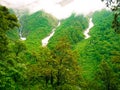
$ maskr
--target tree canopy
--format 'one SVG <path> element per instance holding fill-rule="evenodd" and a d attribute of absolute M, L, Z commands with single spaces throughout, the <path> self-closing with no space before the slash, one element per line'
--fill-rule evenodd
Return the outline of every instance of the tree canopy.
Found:
<path fill-rule="evenodd" d="M 118 33 L 120 33 L 120 0 L 100 0 L 103 1 L 107 4 L 105 5 L 110 8 L 114 13 L 114 19 L 112 23 L 112 28 L 114 28 L 114 30 Z"/>

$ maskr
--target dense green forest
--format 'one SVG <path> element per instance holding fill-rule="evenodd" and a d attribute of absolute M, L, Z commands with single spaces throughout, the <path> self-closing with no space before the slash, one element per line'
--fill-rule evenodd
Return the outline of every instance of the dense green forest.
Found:
<path fill-rule="evenodd" d="M 28 13 L 24 12 L 23 13 L 21 16 L 17 16 L 19 17 L 19 22 L 21 26 L 19 28 L 15 28 L 15 29 L 10 31 L 9 33 L 8 31 L 8 35 L 12 40 L 16 40 L 20 39 L 19 34 L 19 29 L 21 29 L 23 37 L 26 37 L 27 38 L 25 42 L 27 46 L 30 51 L 34 49 L 35 51 L 40 45 L 41 47 L 41 40 L 46 37 L 50 33 L 52 28 L 54 28 L 57 24 L 58 23 L 57 19 L 52 16 L 51 15 L 46 13 L 42 11 L 39 11 L 35 13 L 30 15 Z"/>
<path fill-rule="evenodd" d="M 48 44 L 49 47 L 54 47 L 59 40 L 64 38 L 65 39 L 72 45 L 74 45 L 83 40 L 84 38 L 83 32 L 88 26 L 88 22 L 87 18 L 86 18 L 82 15 L 75 16 L 77 15 L 73 14 L 68 18 L 66 19 L 61 21 L 61 23 L 60 27 L 57 28 L 55 34 L 54 33 L 54 37 L 51 38 L 49 42 L 49 46 Z"/>
<path fill-rule="evenodd" d="M 120 90 L 120 84 L 119 86 L 120 80 L 120 34 L 118 34 L 111 28 L 114 17 L 112 12 L 104 10 L 94 12 L 91 16 L 94 24 L 90 31 L 90 38 L 84 39 L 83 33 L 89 25 L 89 16 L 86 17 L 82 15 L 77 15 L 73 14 L 66 19 L 60 21 L 61 25 L 57 27 L 55 33 L 49 42 L 47 47 L 41 47 L 41 40 L 45 37 L 50 34 L 52 29 L 57 26 L 58 20 L 52 16 L 42 11 L 37 12 L 31 15 L 24 15 L 20 18 L 17 18 L 15 14 L 9 12 L 7 8 L 3 6 L 0 6 L 0 90 Z M 22 33 L 27 39 L 24 41 L 20 40 L 19 35 L 19 28 L 22 28 Z"/>
<path fill-rule="evenodd" d="M 88 80 L 95 81 L 91 86 L 92 89 L 93 87 L 93 90 L 96 86 L 98 88 L 95 90 L 119 90 L 120 72 L 119 73 L 120 69 L 119 67 L 120 61 L 120 35 L 115 32 L 114 31 L 111 27 L 112 26 L 113 14 L 109 11 L 104 10 L 100 11 L 97 11 L 93 14 L 92 19 L 93 17 L 94 26 L 91 30 L 90 32 L 91 36 L 88 40 L 80 42 L 76 47 L 76 49 L 79 53 L 79 60 L 80 64 L 83 68 L 83 70 L 85 70 L 83 74 Z"/>

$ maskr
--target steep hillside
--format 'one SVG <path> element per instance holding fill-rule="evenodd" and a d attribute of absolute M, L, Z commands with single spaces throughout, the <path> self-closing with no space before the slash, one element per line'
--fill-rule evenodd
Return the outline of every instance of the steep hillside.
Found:
<path fill-rule="evenodd" d="M 73 14 L 68 18 L 66 19 L 61 21 L 61 23 L 60 27 L 57 28 L 55 34 L 54 35 L 50 40 L 49 44 L 48 45 L 49 47 L 53 47 L 57 44 L 59 40 L 64 38 L 65 39 L 72 45 L 74 45 L 78 43 L 79 42 L 84 39 L 83 31 L 88 27 L 88 22 L 87 18 L 86 18 L 82 15 L 75 16 L 77 15 Z"/>
<path fill-rule="evenodd" d="M 112 64 L 114 59 L 113 60 L 113 56 L 115 58 L 116 57 L 117 59 L 117 55 L 120 55 L 120 35 L 114 32 L 114 31 L 111 27 L 111 25 L 113 18 L 112 12 L 104 10 L 101 11 L 98 11 L 93 14 L 93 18 L 94 26 L 91 30 L 90 32 L 91 36 L 92 37 L 87 40 L 84 40 L 77 45 L 76 48 L 76 49 L 79 53 L 79 60 L 80 64 L 84 70 L 84 73 L 83 73 L 86 78 L 92 79 L 92 80 L 96 78 L 96 76 L 94 76 L 99 68 L 99 63 L 101 66 L 101 62 L 104 62 L 102 61 L 109 63 L 107 64 L 112 66 L 110 66 L 111 70 L 113 69 L 113 66 L 110 64 Z M 103 90 L 103 88 L 99 89 L 102 90 Z M 106 68 L 104 67 L 103 67 L 104 69 Z M 114 70 L 112 71 L 113 73 L 114 71 Z M 98 82 L 97 85 L 99 85 Z M 96 87 L 91 87 L 94 88 Z M 119 60 L 119 57 L 118 58 Z M 116 74 L 116 71 L 115 72 Z"/>
<path fill-rule="evenodd" d="M 90 21 L 94 22 L 94 26 L 90 29 L 90 33 L 89 33 L 91 37 L 86 39 L 83 34 L 84 30 L 88 30 L 88 22 L 87 18 L 82 15 L 77 15 L 73 14 L 68 18 L 60 21 L 61 24 L 54 18 L 52 16 L 41 11 L 30 15 L 24 14 L 21 18 L 18 14 L 18 19 L 21 26 L 11 31 L 15 26 L 19 26 L 17 22 L 17 17 L 9 12 L 6 7 L 0 6 L 0 14 L 1 18 L 0 19 L 1 23 L 0 32 L 0 49 L 1 53 L 0 62 L 0 90 L 120 90 L 120 34 L 117 33 L 111 28 L 114 17 L 112 12 L 104 10 L 95 12 L 91 17 Z M 47 47 L 40 47 L 42 38 L 48 36 L 51 32 L 52 29 L 52 34 L 56 30 Z M 22 38 L 27 38 L 27 40 L 22 40 Z M 8 39 L 7 34 L 9 37 Z M 90 27 L 90 22 L 89 25 Z"/>
<path fill-rule="evenodd" d="M 34 45 L 30 48 L 35 47 L 35 48 L 38 47 L 40 44 L 41 46 L 41 40 L 48 35 L 49 35 L 53 27 L 54 28 L 57 24 L 57 20 L 50 15 L 43 12 L 38 12 L 36 13 L 35 13 L 28 18 L 28 22 L 29 21 L 27 26 L 28 30 L 30 30 L 29 34 L 27 38 L 27 41 L 26 41 L 29 46 Z"/>
<path fill-rule="evenodd" d="M 41 11 L 37 12 L 31 15 L 26 15 L 26 14 L 21 17 L 20 17 L 19 21 L 21 25 L 21 27 L 20 27 L 22 32 L 22 36 L 27 38 L 25 42 L 26 43 L 28 48 L 35 49 L 41 45 L 41 40 L 45 37 L 51 32 L 52 28 L 54 28 L 57 24 L 58 23 L 57 19 L 47 13 L 43 12 L 44 11 Z M 15 39 L 13 40 L 18 39 L 19 39 L 19 29 L 11 31 L 8 33 L 8 34 L 10 38 Z"/>

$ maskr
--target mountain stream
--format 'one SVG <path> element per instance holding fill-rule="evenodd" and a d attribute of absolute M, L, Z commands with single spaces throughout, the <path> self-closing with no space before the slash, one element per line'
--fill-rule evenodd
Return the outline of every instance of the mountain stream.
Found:
<path fill-rule="evenodd" d="M 42 40 L 42 45 L 43 47 L 47 46 L 48 43 L 50 38 L 54 35 L 56 28 L 59 27 L 61 23 L 60 22 L 59 20 L 57 27 L 52 29 L 52 31 L 49 36 L 48 36 L 43 39 Z"/>
<path fill-rule="evenodd" d="M 89 21 L 89 27 L 84 31 L 85 39 L 88 39 L 90 37 L 89 32 L 90 30 L 94 25 L 92 21 L 92 18 L 90 18 Z"/>
<path fill-rule="evenodd" d="M 42 40 L 42 45 L 43 47 L 47 46 L 48 43 L 50 38 L 54 35 L 56 28 L 60 26 L 61 22 L 60 24 L 60 20 L 57 26 L 57 27 L 52 29 L 52 31 L 49 36 L 48 36 L 43 39 Z M 85 39 L 88 39 L 90 37 L 89 32 L 90 30 L 94 25 L 92 21 L 92 18 L 90 18 L 89 21 L 89 27 L 84 31 Z"/>

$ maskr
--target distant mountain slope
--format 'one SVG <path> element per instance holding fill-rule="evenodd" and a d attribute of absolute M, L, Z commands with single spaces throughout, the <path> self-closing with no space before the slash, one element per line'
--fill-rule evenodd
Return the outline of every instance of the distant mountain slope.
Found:
<path fill-rule="evenodd" d="M 49 14 L 42 11 L 38 11 L 40 12 L 37 12 L 31 15 L 26 15 L 26 14 L 21 17 L 19 21 L 21 22 L 22 31 L 23 37 L 25 37 L 28 39 L 25 41 L 28 46 L 28 47 L 32 49 L 32 48 L 36 49 L 35 48 L 40 46 L 41 44 L 41 40 L 45 37 L 51 32 L 52 28 L 53 28 L 57 25 L 57 21 L 58 22 L 56 18 L 55 18 Z M 13 39 L 16 40 L 14 39 L 19 39 L 18 28 L 16 31 L 14 30 L 8 33 L 8 36 Z"/>
<path fill-rule="evenodd" d="M 87 18 L 86 18 L 82 15 L 75 16 L 77 15 L 73 14 L 68 18 L 66 19 L 61 21 L 61 23 L 60 27 L 57 28 L 55 33 L 53 37 L 51 38 L 49 43 L 48 46 L 51 47 L 55 46 L 55 45 L 59 40 L 65 38 L 63 39 L 67 39 L 68 42 L 72 45 L 73 45 L 79 42 L 83 39 L 84 39 L 83 31 L 88 27 L 88 22 Z"/>
<path fill-rule="evenodd" d="M 29 15 L 28 21 L 29 21 L 27 25 L 27 29 L 30 30 L 29 34 L 27 38 L 27 44 L 31 46 L 32 44 L 32 48 L 34 46 L 35 47 L 41 45 L 41 40 L 48 35 L 49 35 L 53 27 L 55 27 L 57 24 L 57 20 L 50 15 L 41 11 L 42 12 L 37 12 L 33 14 L 30 16 Z"/>
<path fill-rule="evenodd" d="M 115 52 L 120 53 L 120 35 L 114 32 L 115 31 L 111 28 L 113 17 L 113 16 L 112 12 L 104 10 L 100 11 L 97 11 L 93 14 L 92 19 L 93 17 L 94 26 L 91 30 L 90 32 L 91 36 L 88 40 L 84 40 L 76 45 L 76 51 L 80 52 L 79 53 L 79 60 L 80 64 L 85 71 L 84 75 L 88 78 L 88 76 L 91 80 L 91 77 L 95 77 L 93 76 L 96 71 L 96 69 L 99 63 L 103 60 L 109 62 L 111 61 L 113 56 L 115 56 Z M 100 90 L 102 90 L 101 88 Z"/>

